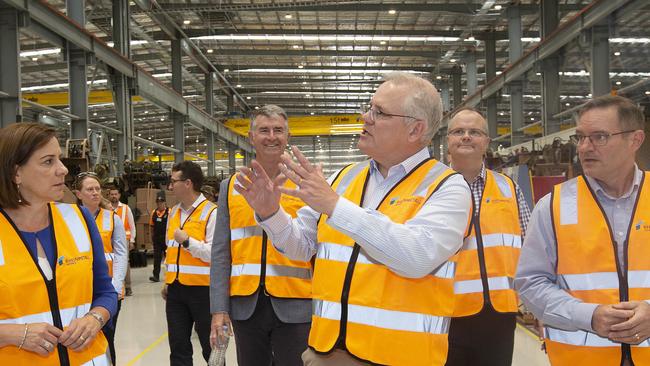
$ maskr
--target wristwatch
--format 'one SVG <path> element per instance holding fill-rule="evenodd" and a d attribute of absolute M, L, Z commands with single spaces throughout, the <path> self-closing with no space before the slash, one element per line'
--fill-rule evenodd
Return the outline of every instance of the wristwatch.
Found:
<path fill-rule="evenodd" d="M 190 243 L 189 238 L 185 240 L 180 244 L 185 248 L 188 248 Z"/>

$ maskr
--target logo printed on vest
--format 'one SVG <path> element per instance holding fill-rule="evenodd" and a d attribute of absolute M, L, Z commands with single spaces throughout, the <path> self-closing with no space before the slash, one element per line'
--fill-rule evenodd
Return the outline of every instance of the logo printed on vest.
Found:
<path fill-rule="evenodd" d="M 395 204 L 396 202 L 399 198 L 400 197 L 395 197 L 391 199 L 389 203 L 391 205 Z"/>
<path fill-rule="evenodd" d="M 641 230 L 646 231 L 650 231 L 650 224 L 645 223 L 643 220 L 641 220 L 635 225 L 635 229 L 638 231 Z"/>
<path fill-rule="evenodd" d="M 58 259 L 58 263 L 60 266 L 67 265 L 73 265 L 77 263 L 78 262 L 90 260 L 90 257 L 86 255 L 81 255 L 83 256 L 79 256 L 71 258 L 64 258 L 64 256 L 59 257 Z"/>

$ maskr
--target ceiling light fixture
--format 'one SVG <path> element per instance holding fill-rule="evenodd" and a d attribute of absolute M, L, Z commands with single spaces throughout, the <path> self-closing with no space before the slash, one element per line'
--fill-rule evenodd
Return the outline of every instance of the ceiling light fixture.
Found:
<path fill-rule="evenodd" d="M 391 9 L 387 12 L 392 15 L 396 14 L 396 10 L 395 9 Z"/>
<path fill-rule="evenodd" d="M 213 54 L 213 49 L 207 49 L 207 53 L 211 54 L 212 52 Z"/>
<path fill-rule="evenodd" d="M 184 25 L 188 25 L 192 22 L 189 20 L 184 20 L 183 23 Z"/>
<path fill-rule="evenodd" d="M 291 19 L 292 17 L 292 15 L 290 14 L 285 14 L 285 19 Z"/>

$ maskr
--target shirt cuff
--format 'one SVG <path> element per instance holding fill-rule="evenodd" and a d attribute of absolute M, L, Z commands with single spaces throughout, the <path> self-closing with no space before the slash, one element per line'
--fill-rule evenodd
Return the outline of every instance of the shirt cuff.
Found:
<path fill-rule="evenodd" d="M 365 210 L 347 199 L 343 197 L 339 197 L 339 198 L 331 216 L 327 219 L 327 223 L 336 229 L 347 232 L 357 232 L 359 228 L 361 220 L 357 219 L 362 216 Z"/>
<path fill-rule="evenodd" d="M 256 213 L 255 217 L 256 221 L 265 229 L 268 229 L 269 232 L 273 234 L 278 234 L 288 226 L 291 225 L 291 217 L 281 208 L 274 214 L 262 222 L 259 217 Z"/>
<path fill-rule="evenodd" d="M 592 320 L 595 309 L 600 305 L 591 303 L 578 303 L 573 306 L 572 316 L 574 324 L 577 328 L 588 331 L 593 333 L 594 331 L 592 328 Z"/>

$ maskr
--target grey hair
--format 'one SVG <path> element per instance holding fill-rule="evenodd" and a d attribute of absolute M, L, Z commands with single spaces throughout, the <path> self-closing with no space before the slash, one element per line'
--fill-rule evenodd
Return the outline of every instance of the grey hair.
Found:
<path fill-rule="evenodd" d="M 424 145 L 429 144 L 435 134 L 438 130 L 442 119 L 443 111 L 442 101 L 437 90 L 430 81 L 405 72 L 397 72 L 388 74 L 384 78 L 386 83 L 405 88 L 408 92 L 404 98 L 403 113 L 426 121 L 426 130 L 421 141 Z"/>
<path fill-rule="evenodd" d="M 259 115 L 264 116 L 268 118 L 272 118 L 281 117 L 285 122 L 285 128 L 288 133 L 288 118 L 287 114 L 284 109 L 276 105 L 269 104 L 261 107 L 257 110 L 255 110 L 251 113 L 250 122 L 250 131 L 254 131 L 254 124 L 255 120 Z"/>

